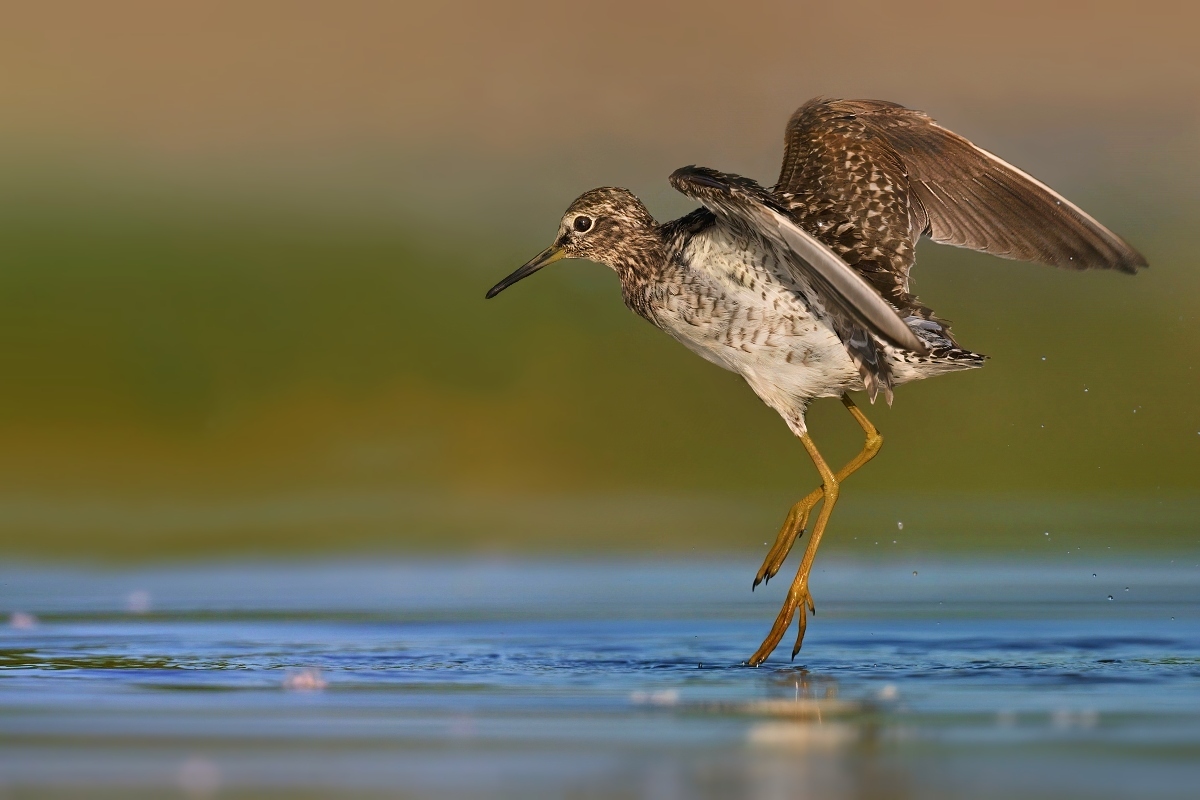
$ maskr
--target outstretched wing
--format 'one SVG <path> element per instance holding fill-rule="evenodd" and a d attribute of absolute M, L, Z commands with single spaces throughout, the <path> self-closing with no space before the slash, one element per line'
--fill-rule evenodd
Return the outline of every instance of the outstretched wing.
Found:
<path fill-rule="evenodd" d="M 1132 273 L 1147 265 L 1144 258 L 1123 240 L 1049 187 L 933 121 L 926 114 L 883 101 L 813 99 L 797 110 L 787 126 L 783 167 L 774 191 L 797 220 L 858 270 L 897 307 L 928 317 L 928 313 L 907 291 L 916 240 L 923 233 L 937 242 L 970 248 L 1003 257 L 1074 269 L 1104 268 Z"/>
<path fill-rule="evenodd" d="M 751 179 L 692 166 L 679 169 L 669 177 L 674 188 L 704 205 L 722 222 L 771 250 L 777 262 L 787 269 L 792 283 L 798 291 L 811 290 L 831 317 L 835 328 L 862 372 L 872 397 L 882 388 L 890 397 L 890 377 L 886 363 L 873 337 L 878 337 L 895 346 L 922 354 L 929 350 L 896 311 L 860 273 L 853 269 L 828 246 L 798 225 L 776 197 Z"/>

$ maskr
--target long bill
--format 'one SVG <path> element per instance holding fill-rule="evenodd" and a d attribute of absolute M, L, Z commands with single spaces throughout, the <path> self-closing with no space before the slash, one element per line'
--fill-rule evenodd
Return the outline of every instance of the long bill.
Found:
<path fill-rule="evenodd" d="M 486 294 L 486 299 L 491 299 L 510 286 L 531 275 L 544 267 L 565 257 L 565 252 L 563 248 L 556 245 L 552 245 L 544 250 L 532 259 L 491 288 Z"/>

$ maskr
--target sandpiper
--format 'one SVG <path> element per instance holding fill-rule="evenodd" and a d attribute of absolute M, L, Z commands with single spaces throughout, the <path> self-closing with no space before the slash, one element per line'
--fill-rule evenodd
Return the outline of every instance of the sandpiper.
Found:
<path fill-rule="evenodd" d="M 771 631 L 747 663 L 759 666 L 777 646 L 799 608 L 799 630 L 791 657 L 801 648 L 809 611 L 816 611 L 809 589 L 809 573 L 843 481 L 878 454 L 884 439 L 848 394 L 865 390 L 872 402 L 881 394 L 891 404 L 895 386 L 927 377 L 981 366 L 986 357 L 958 346 L 948 326 L 908 290 L 918 237 L 1010 258 L 1072 269 L 1113 269 L 1133 274 L 1147 263 L 1131 246 L 1054 190 L 920 113 L 888 101 L 815 99 L 798 108 L 786 127 L 783 166 L 777 183 L 768 189 L 744 177 L 690 165 L 670 175 L 672 186 L 703 206 L 676 220 L 659 225 L 635 195 L 622 188 L 594 188 L 569 204 L 553 244 L 486 292 L 488 298 L 559 259 L 580 258 L 604 264 L 618 273 L 626 306 L 700 356 L 743 377 L 757 395 L 781 416 L 815 463 L 822 484 L 792 506 L 752 585 L 773 577 L 808 524 L 811 511 L 823 500 L 799 568 Z M 838 396 L 866 434 L 862 452 L 836 472 L 826 463 L 807 431 L 804 414 L 811 400 Z"/>

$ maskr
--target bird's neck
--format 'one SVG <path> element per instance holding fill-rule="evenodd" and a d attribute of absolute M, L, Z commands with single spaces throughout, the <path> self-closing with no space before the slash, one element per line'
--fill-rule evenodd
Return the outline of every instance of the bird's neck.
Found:
<path fill-rule="evenodd" d="M 668 266 L 669 258 L 668 247 L 659 226 L 655 225 L 627 242 L 620 257 L 611 265 L 620 279 L 624 304 L 636 313 L 652 321 L 652 312 L 649 302 L 648 290 L 659 283 Z"/>
<path fill-rule="evenodd" d="M 643 285 L 656 279 L 666 268 L 668 258 L 667 249 L 660 226 L 653 224 L 641 229 L 627 237 L 610 265 L 618 275 L 623 285 Z"/>

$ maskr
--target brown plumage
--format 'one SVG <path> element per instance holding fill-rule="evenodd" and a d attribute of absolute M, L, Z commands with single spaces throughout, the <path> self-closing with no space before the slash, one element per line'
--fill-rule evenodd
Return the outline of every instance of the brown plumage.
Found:
<path fill-rule="evenodd" d="M 800 632 L 792 655 L 799 649 L 807 621 L 803 607 L 813 608 L 807 577 L 842 481 L 877 454 L 883 439 L 848 396 L 857 389 L 892 400 L 893 386 L 943 373 L 981 366 L 984 357 L 959 347 L 947 325 L 909 291 L 909 280 L 919 236 L 996 255 L 1074 269 L 1113 269 L 1132 274 L 1147 264 L 1139 253 L 1076 206 L 1030 176 L 936 124 L 925 114 L 882 101 L 816 99 L 799 108 L 787 125 L 782 171 L 770 190 L 749 179 L 700 167 L 685 167 L 670 175 L 671 185 L 705 207 L 659 226 L 638 199 L 624 189 L 603 188 L 584 193 L 564 213 L 553 245 L 489 290 L 488 298 L 559 258 L 586 258 L 607 265 L 619 274 L 624 301 L 631 309 L 709 361 L 742 375 L 759 397 L 780 414 L 805 447 L 821 475 L 823 485 L 794 505 L 753 584 L 774 577 L 817 504 L 824 500 L 799 570 L 770 634 L 749 661 L 758 665 L 772 652 L 800 608 Z M 835 474 L 824 461 L 808 434 L 804 416 L 809 402 L 818 397 L 840 397 L 865 433 L 863 452 Z"/>
<path fill-rule="evenodd" d="M 918 236 L 1007 258 L 1072 269 L 1114 269 L 1131 274 L 1146 266 L 1146 260 L 1124 241 L 1044 184 L 941 126 L 925 114 L 887 101 L 817 99 L 807 102 L 794 113 L 787 126 L 782 170 L 773 191 L 791 210 L 795 219 L 837 251 L 899 309 L 927 312 L 907 290 Z"/>

